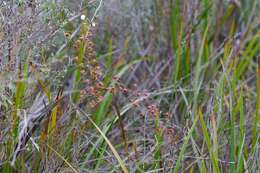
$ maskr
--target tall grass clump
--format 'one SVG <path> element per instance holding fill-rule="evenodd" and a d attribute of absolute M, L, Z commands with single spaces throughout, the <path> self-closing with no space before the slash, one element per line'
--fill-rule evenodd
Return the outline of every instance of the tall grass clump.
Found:
<path fill-rule="evenodd" d="M 260 172 L 259 150 L 260 68 L 259 54 L 260 50 L 259 16 L 260 4 L 259 0 L 144 0 L 140 1 L 132 0 L 79 0 L 37 1 L 31 0 L 5 1 L 0 2 L 0 150 L 0 172 L 121 172 L 194 172 L 217 173 L 228 172 L 233 173 Z"/>

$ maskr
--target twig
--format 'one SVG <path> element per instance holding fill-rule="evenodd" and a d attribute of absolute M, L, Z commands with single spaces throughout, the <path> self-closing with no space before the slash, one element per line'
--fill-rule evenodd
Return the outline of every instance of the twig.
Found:
<path fill-rule="evenodd" d="M 95 11 L 93 16 L 90 21 L 92 23 L 97 15 L 98 12 L 101 7 L 103 0 L 100 0 L 99 4 Z"/>
<path fill-rule="evenodd" d="M 124 129 L 124 125 L 122 117 L 120 114 L 120 111 L 116 103 L 114 101 L 113 106 L 114 110 L 116 113 L 118 117 L 119 123 L 120 128 L 122 137 L 124 141 L 125 151 L 128 156 L 128 145 L 126 133 Z"/>

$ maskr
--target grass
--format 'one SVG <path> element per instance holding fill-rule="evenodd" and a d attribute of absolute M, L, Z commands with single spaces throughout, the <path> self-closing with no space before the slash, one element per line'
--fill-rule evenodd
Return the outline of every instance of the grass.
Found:
<path fill-rule="evenodd" d="M 6 173 L 13 172 L 137 172 L 145 173 L 152 172 L 212 172 L 216 173 L 229 172 L 234 173 L 259 172 L 259 141 L 260 77 L 259 56 L 260 50 L 259 17 L 260 4 L 259 0 L 221 1 L 206 0 L 198 1 L 187 0 L 123 1 L 116 0 L 70 1 L 61 1 L 57 3 L 41 1 L 31 5 L 22 0 L 13 3 L 6 1 L 0 3 L 0 133 L 0 172 Z M 11 162 L 15 153 L 19 153 L 12 166 Z M 10 16 L 10 8 L 15 6 Z M 36 119 L 36 115 L 43 116 Z"/>

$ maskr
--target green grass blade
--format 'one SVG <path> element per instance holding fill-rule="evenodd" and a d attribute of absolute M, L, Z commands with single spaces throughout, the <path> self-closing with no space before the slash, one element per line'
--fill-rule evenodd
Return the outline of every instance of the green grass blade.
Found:
<path fill-rule="evenodd" d="M 89 120 L 94 126 L 98 131 L 107 143 L 114 155 L 118 161 L 124 173 L 128 173 L 128 171 L 123 161 L 116 150 L 112 144 L 106 136 L 98 126 L 84 111 L 77 107 L 76 108 L 75 106 L 76 110 L 80 111 L 82 115 L 86 116 Z"/>
<path fill-rule="evenodd" d="M 181 164 L 182 159 L 183 161 L 185 151 L 188 145 L 189 140 L 191 137 L 197 123 L 198 117 L 199 116 L 196 116 L 191 127 L 188 132 L 188 134 L 184 137 L 184 141 L 178 157 L 176 164 L 173 170 L 173 173 L 178 173 L 179 168 Z"/>
<path fill-rule="evenodd" d="M 241 141 L 239 145 L 238 157 L 237 166 L 237 173 L 242 173 L 243 171 L 243 152 L 245 141 L 245 134 L 244 134 Z"/>
<path fill-rule="evenodd" d="M 199 117 L 202 128 L 203 133 L 206 143 L 208 150 L 210 154 L 210 158 L 213 165 L 214 172 L 218 173 L 220 172 L 219 170 L 218 163 L 216 159 L 216 157 L 214 153 L 214 152 L 211 151 L 211 146 L 210 137 L 207 131 L 206 125 L 204 120 L 203 117 L 201 110 L 199 110 Z"/>

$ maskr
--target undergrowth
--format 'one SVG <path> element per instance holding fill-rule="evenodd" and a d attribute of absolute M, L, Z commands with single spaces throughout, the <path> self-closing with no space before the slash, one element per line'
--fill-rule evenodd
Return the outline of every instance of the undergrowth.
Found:
<path fill-rule="evenodd" d="M 33 1 L 20 0 L 0 2 L 0 151 L 0 172 L 117 172 L 191 172 L 215 173 L 228 172 L 232 173 L 259 172 L 260 157 L 259 133 L 260 117 L 260 64 L 259 60 L 260 47 L 259 18 L 260 2 L 256 0 L 200 0 L 145 0 L 141 1 L 129 0 L 86 0 Z"/>

